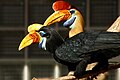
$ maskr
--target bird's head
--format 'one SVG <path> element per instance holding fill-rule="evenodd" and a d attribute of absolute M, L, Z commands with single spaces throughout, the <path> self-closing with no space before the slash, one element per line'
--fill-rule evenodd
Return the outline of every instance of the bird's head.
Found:
<path fill-rule="evenodd" d="M 71 29 L 76 28 L 74 27 L 81 25 L 78 23 L 82 23 L 83 26 L 84 21 L 83 23 L 83 18 L 81 14 L 78 10 L 74 9 L 69 9 L 71 10 L 67 10 L 69 11 L 71 16 L 68 18 L 70 19 L 68 19 L 64 22 L 63 26 L 67 27 Z"/>
<path fill-rule="evenodd" d="M 32 44 L 33 43 L 38 43 L 42 41 L 42 38 L 38 31 L 40 31 L 38 30 L 44 26 L 40 24 L 33 24 L 28 27 L 28 32 L 29 32 L 22 41 L 19 46 L 19 50 L 20 50 Z"/>
<path fill-rule="evenodd" d="M 60 10 L 56 11 L 51 15 L 48 17 L 44 23 L 45 26 L 53 24 L 57 22 L 59 22 L 64 21 L 63 26 L 68 27 L 70 30 L 69 34 L 71 35 L 69 36 L 73 36 L 81 32 L 83 32 L 84 21 L 81 13 L 76 9 L 71 9 L 69 10 Z"/>
<path fill-rule="evenodd" d="M 24 38 L 20 44 L 19 49 L 20 50 L 28 46 L 29 46 L 34 43 L 38 43 L 39 44 L 39 48 L 44 48 L 42 49 L 49 50 L 51 52 L 55 51 L 56 48 L 63 43 L 63 39 L 62 38 L 59 34 L 59 33 L 56 32 L 53 28 L 47 27 L 43 27 L 43 25 L 37 24 L 32 24 L 34 25 L 30 25 L 28 28 L 28 32 L 29 32 Z"/>

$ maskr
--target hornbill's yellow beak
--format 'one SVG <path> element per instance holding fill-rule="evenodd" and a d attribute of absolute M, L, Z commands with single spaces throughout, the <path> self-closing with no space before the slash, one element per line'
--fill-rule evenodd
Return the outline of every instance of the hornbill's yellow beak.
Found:
<path fill-rule="evenodd" d="M 30 24 L 32 25 L 28 26 L 28 32 L 37 31 L 45 25 L 34 23 L 36 24 Z"/>
<path fill-rule="evenodd" d="M 20 50 L 32 44 L 33 43 L 37 43 L 41 42 L 42 38 L 38 32 L 33 32 L 35 31 L 31 32 L 27 35 L 25 37 L 20 44 L 19 49 Z"/>
<path fill-rule="evenodd" d="M 20 50 L 32 44 L 33 43 L 38 43 L 42 41 L 42 38 L 38 32 L 35 31 L 37 31 L 42 27 L 44 26 L 40 24 L 33 24 L 29 26 L 28 29 L 29 34 L 25 36 L 23 40 L 22 41 L 19 46 L 19 50 Z"/>
<path fill-rule="evenodd" d="M 52 24 L 58 22 L 65 20 L 68 20 L 71 16 L 71 12 L 70 14 L 69 10 L 58 10 L 60 11 L 56 11 L 51 15 L 50 15 L 44 23 L 44 26 L 47 26 Z"/>

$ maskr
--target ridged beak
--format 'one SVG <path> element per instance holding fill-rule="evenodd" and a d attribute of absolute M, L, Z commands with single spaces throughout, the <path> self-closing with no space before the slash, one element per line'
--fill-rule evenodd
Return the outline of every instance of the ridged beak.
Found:
<path fill-rule="evenodd" d="M 68 20 L 71 16 L 71 12 L 70 14 L 69 10 L 58 10 L 60 11 L 56 11 L 51 15 L 50 15 L 44 23 L 44 26 L 47 26 L 52 24 L 58 22 L 65 20 Z"/>
<path fill-rule="evenodd" d="M 27 35 L 25 37 L 20 44 L 19 49 L 20 50 L 32 44 L 33 43 L 38 43 L 42 41 L 42 38 L 38 32 L 33 31 L 31 32 Z"/>
<path fill-rule="evenodd" d="M 28 26 L 28 32 L 37 31 L 45 25 L 34 23 L 36 24 L 30 24 L 32 25 Z"/>

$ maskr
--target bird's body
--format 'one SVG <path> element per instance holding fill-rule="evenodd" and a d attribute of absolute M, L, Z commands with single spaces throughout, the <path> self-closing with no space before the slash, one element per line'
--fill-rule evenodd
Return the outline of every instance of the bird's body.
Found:
<path fill-rule="evenodd" d="M 39 30 L 46 31 L 45 33 L 49 34 L 50 36 L 51 37 L 47 38 L 46 45 L 46 50 L 52 53 L 54 58 L 57 62 L 58 62 L 67 66 L 70 72 L 71 71 L 75 71 L 75 75 L 78 79 L 79 78 L 86 73 L 86 69 L 87 65 L 91 63 L 98 62 L 98 66 L 94 68 L 93 67 L 93 71 L 97 71 L 108 67 L 108 59 L 113 58 L 111 57 L 115 57 L 119 55 L 120 55 L 120 33 L 106 32 L 83 32 L 74 36 L 74 37 L 68 39 L 64 41 L 60 35 L 54 29 L 50 28 L 43 28 Z"/>
<path fill-rule="evenodd" d="M 120 33 L 106 32 L 83 32 L 73 37 L 66 40 L 63 44 L 58 47 L 60 48 L 57 48 L 56 52 L 56 56 L 61 59 L 68 62 L 73 63 L 79 62 L 81 60 L 85 58 L 83 57 L 87 57 L 90 56 L 90 55 L 95 57 L 95 54 L 98 54 L 106 56 L 107 59 L 109 59 L 120 54 L 119 49 L 120 51 L 119 47 L 120 49 Z"/>
<path fill-rule="evenodd" d="M 115 56 L 119 55 L 119 44 L 120 46 L 119 39 L 119 35 L 120 33 L 101 32 L 83 32 L 84 30 L 83 25 L 84 27 L 84 22 L 83 18 L 81 14 L 77 9 L 73 8 L 71 8 L 68 13 L 64 10 L 57 11 L 50 16 L 48 18 L 45 22 L 44 25 L 47 25 L 52 24 L 56 22 L 59 22 L 65 20 L 64 16 L 65 17 L 68 16 L 69 13 L 70 17 L 66 18 L 66 20 L 63 24 L 63 26 L 68 27 L 70 31 L 69 32 L 69 39 L 68 39 L 58 48 L 57 49 L 55 55 L 58 59 L 57 60 L 61 63 L 67 65 L 69 70 L 71 71 L 71 70 L 75 71 L 74 75 L 78 78 L 86 73 L 86 68 L 89 63 L 98 62 L 98 63 L 92 70 L 92 71 L 96 71 L 101 70 L 108 67 L 108 59 L 109 59 Z M 54 17 L 55 16 L 57 17 Z"/>

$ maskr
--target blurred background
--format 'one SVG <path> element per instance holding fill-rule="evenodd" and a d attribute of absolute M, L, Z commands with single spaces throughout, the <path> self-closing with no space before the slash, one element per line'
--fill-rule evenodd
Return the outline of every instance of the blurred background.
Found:
<path fill-rule="evenodd" d="M 49 52 L 39 49 L 37 44 L 31 46 L 21 51 L 18 51 L 18 48 L 19 44 L 27 32 L 27 28 L 29 24 L 36 23 L 44 23 L 44 22 L 49 15 L 53 13 L 52 7 L 52 3 L 56 0 L 0 0 L 0 80 L 30 80 L 34 77 L 41 78 L 52 78 L 67 74 L 67 69 L 66 67 L 62 65 L 57 63 L 52 57 Z M 64 0 L 66 1 L 78 8 L 82 13 L 84 17 L 85 23 L 85 29 L 86 31 L 95 30 L 95 31 L 100 30 L 107 30 L 117 18 L 120 14 L 120 0 Z M 115 70 L 109 71 L 109 75 L 108 80 L 120 80 L 119 76 L 120 74 L 120 70 L 119 69 Z M 56 23 L 56 24 L 51 26 L 61 26 L 61 24 Z M 116 57 L 116 59 L 120 61 L 120 59 Z"/>

